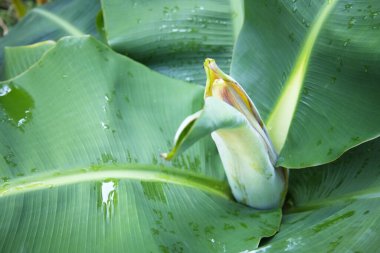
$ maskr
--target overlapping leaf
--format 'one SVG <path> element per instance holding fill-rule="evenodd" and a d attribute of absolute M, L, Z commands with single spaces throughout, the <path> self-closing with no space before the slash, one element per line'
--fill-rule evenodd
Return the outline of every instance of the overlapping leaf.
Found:
<path fill-rule="evenodd" d="M 96 16 L 100 9 L 100 4 L 98 0 L 83 0 L 79 1 L 69 0 L 57 0 L 40 7 L 32 9 L 6 36 L 0 39 L 0 64 L 3 64 L 4 53 L 3 51 L 4 47 L 13 46 L 26 45 L 47 40 L 57 40 L 63 36 L 70 35 L 91 34 L 95 35 L 97 33 L 95 23 Z M 2 73 L 1 75 L 2 80 L 6 79 Z"/>
<path fill-rule="evenodd" d="M 229 69 L 235 37 L 240 29 L 242 17 L 242 8 L 240 0 L 228 1 L 224 0 L 190 1 L 167 0 L 157 1 L 132 1 L 108 0 L 102 2 L 103 13 L 106 33 L 109 45 L 116 50 L 127 55 L 164 74 L 183 80 L 200 84 L 205 84 L 205 77 L 200 73 L 202 64 L 205 58 L 210 57 L 216 59 L 221 67 Z"/>
<path fill-rule="evenodd" d="M 380 91 L 379 79 L 380 53 L 379 19 L 380 5 L 379 1 L 281 1 L 271 0 L 269 1 L 246 1 L 245 12 L 245 22 L 235 48 L 231 73 L 246 89 L 266 121 L 272 139 L 279 150 L 283 147 L 279 163 L 286 167 L 304 167 L 328 162 L 337 158 L 345 151 L 363 142 L 380 135 L 380 115 L 378 95 Z"/>
<path fill-rule="evenodd" d="M 379 212 L 380 208 L 380 160 L 378 154 L 380 150 L 380 140 L 378 139 L 347 152 L 342 158 L 328 165 L 300 171 L 292 171 L 290 181 L 290 194 L 293 200 L 293 207 L 289 208 L 285 213 L 281 230 L 273 239 L 254 252 L 282 252 L 286 251 L 305 252 L 360 252 L 364 250 L 370 252 L 376 252 L 379 246 L 378 233 L 380 226 Z"/>
<path fill-rule="evenodd" d="M 0 175 L 2 180 L 0 186 L 0 251 L 102 252 L 107 251 L 200 252 L 239 251 L 255 248 L 261 237 L 271 236 L 277 231 L 281 216 L 280 210 L 262 212 L 240 205 L 231 199 L 215 148 L 207 138 L 171 164 L 166 164 L 158 157 L 159 153 L 168 149 L 172 134 L 184 116 L 201 107 L 203 89 L 161 75 L 113 51 L 91 37 L 68 37 L 61 40 L 44 54 L 41 59 L 15 78 L 1 83 L 0 160 Z"/>

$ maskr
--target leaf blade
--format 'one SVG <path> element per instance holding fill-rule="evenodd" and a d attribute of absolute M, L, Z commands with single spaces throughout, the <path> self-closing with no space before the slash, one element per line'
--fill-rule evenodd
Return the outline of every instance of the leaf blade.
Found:
<path fill-rule="evenodd" d="M 371 17 L 380 7 L 357 1 L 351 6 L 337 0 L 327 16 L 319 32 L 309 58 L 303 86 L 283 149 L 280 155 L 279 165 L 291 168 L 300 168 L 322 164 L 335 160 L 344 152 L 355 146 L 379 136 L 379 113 L 376 109 L 377 103 L 374 93 L 378 94 L 379 90 L 377 83 L 380 78 L 378 74 L 368 70 L 379 66 L 378 56 L 380 53 L 375 45 L 379 40 L 374 28 L 376 21 Z M 284 90 L 284 84 L 292 72 L 303 45 L 312 29 L 309 24 L 320 22 L 317 14 L 326 4 L 326 0 L 307 3 L 280 3 L 276 1 L 257 3 L 246 1 L 246 21 L 236 46 L 231 70 L 234 77 L 242 84 L 257 106 L 266 122 Z M 353 15 L 356 21 L 353 26 L 349 23 Z"/>

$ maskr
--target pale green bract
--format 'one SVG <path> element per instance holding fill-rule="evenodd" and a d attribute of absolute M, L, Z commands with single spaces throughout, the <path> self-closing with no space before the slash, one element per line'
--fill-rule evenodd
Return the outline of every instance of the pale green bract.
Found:
<path fill-rule="evenodd" d="M 280 207 L 283 202 L 287 186 L 287 170 L 280 168 L 276 168 L 277 155 L 270 140 L 260 116 L 252 102 L 238 83 L 219 69 L 214 60 L 206 59 L 204 67 L 207 75 L 207 81 L 205 89 L 205 104 L 203 109 L 185 119 L 177 131 L 174 142 L 175 146 L 171 152 L 162 156 L 166 159 L 170 159 L 190 146 L 202 137 L 211 134 L 220 155 L 227 178 L 233 194 L 237 201 L 258 209 L 270 209 Z"/>

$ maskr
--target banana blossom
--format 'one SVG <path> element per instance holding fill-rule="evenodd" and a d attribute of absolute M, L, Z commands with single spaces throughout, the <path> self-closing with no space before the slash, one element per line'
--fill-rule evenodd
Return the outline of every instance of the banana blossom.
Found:
<path fill-rule="evenodd" d="M 257 209 L 271 209 L 281 207 L 287 191 L 288 171 L 283 168 L 276 168 L 277 154 L 270 139 L 263 122 L 255 106 L 241 86 L 232 78 L 220 70 L 213 59 L 206 59 L 204 65 L 207 77 L 204 96 L 205 104 L 203 109 L 185 119 L 180 126 L 175 136 L 174 147 L 169 153 L 161 154 L 165 159 L 170 160 L 177 154 L 183 151 L 201 138 L 211 133 L 212 138 L 216 145 L 231 189 L 233 195 L 237 201 Z"/>

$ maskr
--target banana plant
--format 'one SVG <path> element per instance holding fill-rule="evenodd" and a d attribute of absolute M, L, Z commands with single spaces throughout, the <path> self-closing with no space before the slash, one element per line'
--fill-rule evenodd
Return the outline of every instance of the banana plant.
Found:
<path fill-rule="evenodd" d="M 39 43 L 18 47 L 8 47 L 1 53 L 2 81 L 0 85 L 0 252 L 105 252 L 281 252 L 285 251 L 314 252 L 376 251 L 379 246 L 376 231 L 380 230 L 379 209 L 379 153 L 380 114 L 378 96 L 380 92 L 378 22 L 380 6 L 376 1 L 244 1 L 102 1 L 101 6 L 90 0 L 85 5 L 77 1 L 56 1 L 31 11 L 0 43 L 3 47 Z M 231 161 L 238 161 L 242 174 L 236 179 Z M 159 156 L 172 148 L 174 143 L 174 149 L 165 155 L 172 160 L 167 162 Z M 257 184 L 270 181 L 265 189 Z M 83 14 L 84 5 L 93 7 Z M 171 141 L 179 126 L 176 142 Z M 264 177 L 271 171 L 273 181 Z M 39 22 L 51 28 L 42 30 Z M 201 66 L 205 59 L 206 76 Z M 94 32 L 96 19 L 99 33 Z M 284 198 L 288 180 L 288 195 Z"/>
<path fill-rule="evenodd" d="M 236 200 L 257 209 L 271 209 L 281 207 L 286 194 L 288 173 L 286 169 L 275 167 L 277 160 L 277 154 L 259 114 L 255 106 L 238 83 L 220 70 L 213 59 L 206 59 L 204 65 L 207 76 L 207 81 L 204 94 L 205 104 L 202 110 L 186 118 L 179 128 L 175 136 L 175 145 L 170 153 L 161 155 L 166 159 L 170 159 L 199 139 L 210 133 L 218 149 L 231 190 Z"/>

